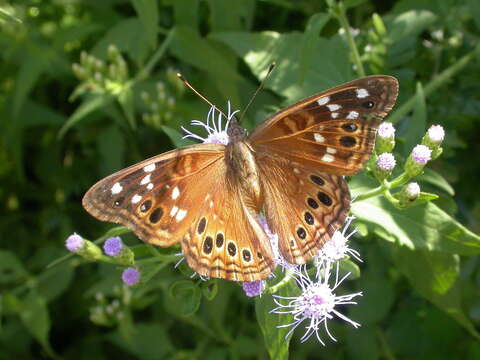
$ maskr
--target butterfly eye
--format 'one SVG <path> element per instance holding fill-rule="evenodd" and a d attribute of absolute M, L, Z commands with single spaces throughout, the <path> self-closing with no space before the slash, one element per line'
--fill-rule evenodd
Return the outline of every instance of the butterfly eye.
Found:
<path fill-rule="evenodd" d="M 358 129 L 357 125 L 356 125 L 353 123 L 348 123 L 343 125 L 342 124 L 342 129 L 348 132 L 354 132 Z"/>
<path fill-rule="evenodd" d="M 363 103 L 362 102 L 362 106 L 368 109 L 370 109 L 374 107 L 374 103 L 371 101 L 367 101 Z"/>
<path fill-rule="evenodd" d="M 352 147 L 356 145 L 356 139 L 353 137 L 349 136 L 345 136 L 340 139 L 341 146 L 342 145 L 346 147 Z"/>
<path fill-rule="evenodd" d="M 317 196 L 320 201 L 325 205 L 328 206 L 332 205 L 332 200 L 326 193 L 322 192 L 318 192 Z"/>

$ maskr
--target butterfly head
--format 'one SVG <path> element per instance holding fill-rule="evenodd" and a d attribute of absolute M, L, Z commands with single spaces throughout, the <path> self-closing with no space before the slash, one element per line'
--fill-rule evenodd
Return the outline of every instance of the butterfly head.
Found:
<path fill-rule="evenodd" d="M 230 121 L 229 128 L 228 126 L 227 132 L 229 139 L 230 143 L 237 143 L 241 141 L 245 140 L 248 135 L 248 133 L 246 129 L 239 125 L 238 121 L 234 116 Z"/>

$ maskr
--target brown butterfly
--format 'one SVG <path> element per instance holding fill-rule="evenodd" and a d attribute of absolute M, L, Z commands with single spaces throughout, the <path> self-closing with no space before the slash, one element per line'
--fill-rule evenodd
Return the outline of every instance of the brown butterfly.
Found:
<path fill-rule="evenodd" d="M 288 263 L 303 264 L 310 260 L 344 222 L 350 208 L 350 193 L 343 175 L 352 175 L 359 171 L 372 153 L 377 129 L 380 122 L 394 106 L 398 92 L 398 80 L 389 76 L 370 76 L 355 80 L 312 96 L 280 111 L 265 121 L 249 136 L 234 118 L 228 127 L 229 142 L 226 146 L 218 144 L 199 144 L 167 152 L 124 169 L 98 182 L 84 196 L 83 205 L 88 212 L 100 220 L 115 222 L 127 226 L 141 239 L 147 243 L 166 247 L 181 241 L 182 251 L 190 267 L 200 275 L 239 281 L 252 281 L 266 278 L 275 268 L 271 244 L 258 220 L 259 213 L 263 213 L 272 232 L 278 235 L 280 253 Z"/>

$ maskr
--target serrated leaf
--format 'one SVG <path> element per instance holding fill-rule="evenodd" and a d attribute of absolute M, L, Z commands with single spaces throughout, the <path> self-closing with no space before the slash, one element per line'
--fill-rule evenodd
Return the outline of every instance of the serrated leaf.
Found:
<path fill-rule="evenodd" d="M 82 120 L 88 115 L 93 112 L 110 104 L 114 99 L 111 95 L 103 95 L 97 94 L 99 95 L 92 96 L 86 99 L 75 111 L 67 120 L 58 133 L 58 137 L 62 138 L 68 130 Z"/>
<path fill-rule="evenodd" d="M 480 251 L 480 237 L 470 231 L 442 210 L 432 202 L 402 210 L 397 209 L 384 198 L 379 196 L 352 204 L 352 211 L 356 217 L 373 225 L 376 233 L 384 239 L 412 249 L 420 249 L 440 251 L 464 255 L 478 255 Z M 365 177 L 357 176 L 349 183 L 354 196 L 359 195 L 366 184 L 371 181 Z"/>
<path fill-rule="evenodd" d="M 288 359 L 289 353 L 289 344 L 292 336 L 285 338 L 291 327 L 282 328 L 278 328 L 278 326 L 293 323 L 293 316 L 290 314 L 278 314 L 270 313 L 277 305 L 275 304 L 271 295 L 269 294 L 265 294 L 255 298 L 255 309 L 257 320 L 261 328 L 266 348 L 271 360 L 272 359 L 279 360 Z M 284 296 L 298 296 L 299 291 L 292 279 L 287 285 L 280 289 L 277 295 Z"/>

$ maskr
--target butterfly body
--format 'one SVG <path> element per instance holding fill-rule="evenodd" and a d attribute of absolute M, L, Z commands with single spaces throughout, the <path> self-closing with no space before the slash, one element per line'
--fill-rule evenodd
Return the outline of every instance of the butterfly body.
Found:
<path fill-rule="evenodd" d="M 119 223 L 129 227 L 145 242 L 167 247 L 180 241 L 183 254 L 191 268 L 201 275 L 239 281 L 251 281 L 266 278 L 276 268 L 274 250 L 265 230 L 260 223 L 259 216 L 264 216 L 271 232 L 278 236 L 278 250 L 287 263 L 303 264 L 310 260 L 343 223 L 350 209 L 350 195 L 344 176 L 358 172 L 372 153 L 377 126 L 395 104 L 399 85 L 394 77 L 380 75 L 358 79 L 310 97 L 277 113 L 263 123 L 248 138 L 245 130 L 234 120 L 228 129 L 229 141 L 228 145 L 214 144 L 199 144 L 161 154 L 120 171 L 98 182 L 84 195 L 83 206 L 98 219 Z"/>

